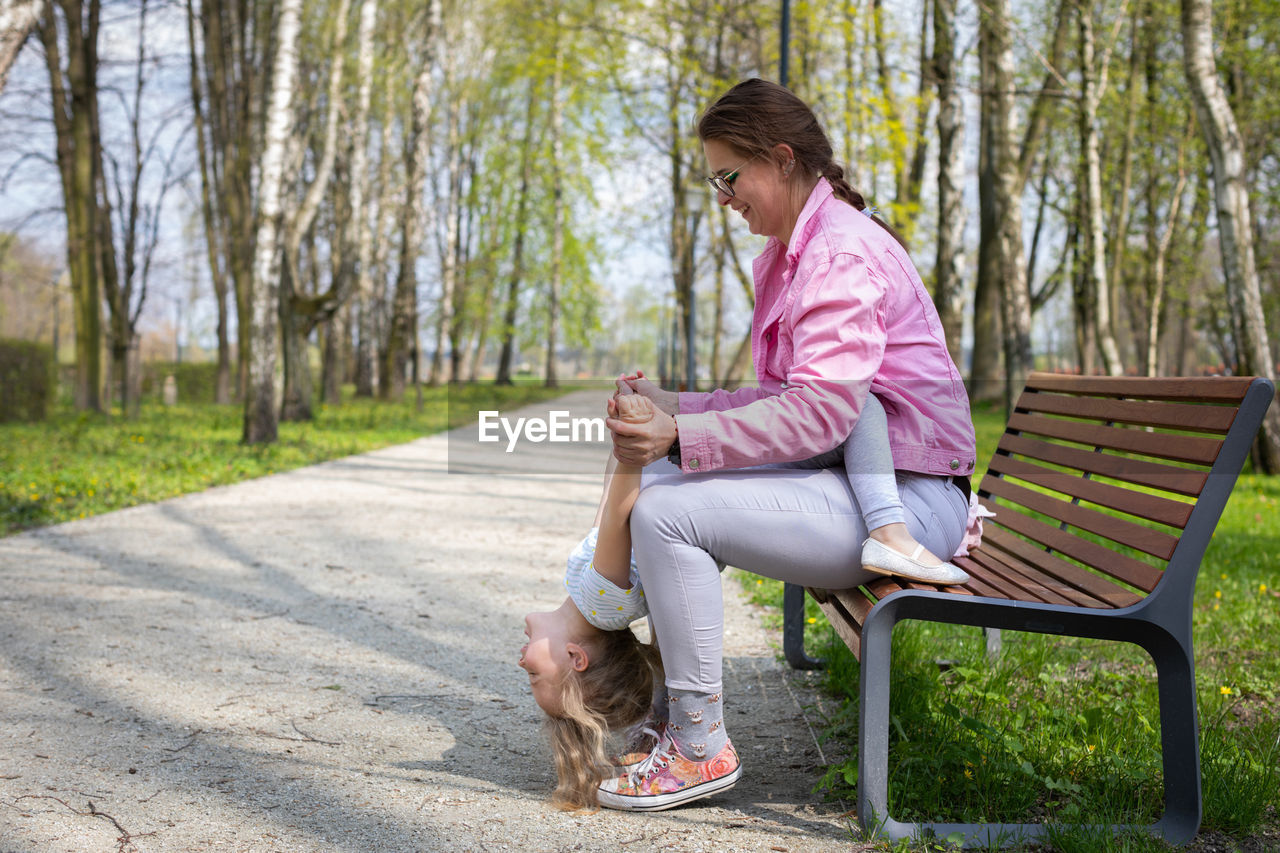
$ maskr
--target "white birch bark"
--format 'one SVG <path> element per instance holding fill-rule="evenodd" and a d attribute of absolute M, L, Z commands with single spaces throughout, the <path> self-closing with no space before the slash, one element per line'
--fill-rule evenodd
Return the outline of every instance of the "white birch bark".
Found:
<path fill-rule="evenodd" d="M 417 349 L 417 279 L 415 267 L 428 226 L 429 209 L 425 203 L 426 176 L 431 152 L 432 73 L 437 51 L 443 51 L 443 40 L 440 36 L 442 9 L 440 0 L 432 0 L 428 8 L 426 50 L 413 89 L 411 149 L 409 153 L 407 183 L 410 195 L 406 198 L 401 264 L 392 320 L 393 333 L 388 345 L 388 367 L 397 374 L 387 377 L 383 387 L 389 387 L 396 397 L 403 391 L 403 375 L 407 356 Z M 440 353 L 452 329 L 454 275 L 452 259 L 456 233 L 451 232 L 446 239 L 442 273 L 442 291 L 437 336 L 437 347 L 431 373 L 432 385 L 439 380 Z M 456 113 L 450 119 L 449 143 L 451 147 L 449 178 L 450 188 L 455 187 L 457 164 Z"/>
<path fill-rule="evenodd" d="M 26 40 L 34 31 L 38 21 L 45 9 L 47 0 L 0 0 L 0 94 L 4 91 L 8 73 Z"/>
<path fill-rule="evenodd" d="M 1123 371 L 1112 318 L 1110 285 L 1106 265 L 1106 239 L 1103 212 L 1100 147 L 1097 116 L 1103 86 L 1099 85 L 1095 56 L 1095 40 L 1091 0 L 1082 0 L 1078 6 L 1082 77 L 1082 89 L 1079 108 L 1085 220 L 1082 224 L 1085 250 L 1085 273 L 1094 305 L 1098 344 L 1105 372 L 1110 375 L 1121 375 Z"/>
<path fill-rule="evenodd" d="M 1010 0 L 992 0 L 990 5 L 994 100 L 991 132 L 994 163 L 994 205 L 997 222 L 997 250 L 1001 272 L 1001 309 L 1005 362 L 1005 403 L 1010 412 L 1033 364 L 1031 344 L 1031 305 L 1023 259 L 1021 181 L 1017 135 L 1016 85 Z"/>
<path fill-rule="evenodd" d="M 563 267 L 564 233 L 563 165 L 563 96 L 561 91 L 563 79 L 562 69 L 563 65 L 562 48 L 560 41 L 560 7 L 556 6 L 556 30 L 550 98 L 551 98 L 550 128 L 552 149 L 551 163 L 553 207 L 551 262 L 549 278 L 546 339 L 547 347 L 544 383 L 546 387 L 558 387 L 556 359 Z"/>
<path fill-rule="evenodd" d="M 1235 343 L 1238 372 L 1276 378 L 1262 303 L 1254 249 L 1245 168 L 1245 148 L 1228 99 L 1218 76 L 1213 52 L 1211 0 L 1182 0 L 1181 13 L 1185 68 L 1197 118 L 1205 138 L 1212 163 L 1215 200 L 1226 289 L 1239 338 Z M 1280 473 L 1280 406 L 1272 405 L 1253 455 L 1262 473 Z"/>
<path fill-rule="evenodd" d="M 299 248 L 303 235 L 310 229 L 329 186 L 336 158 L 338 132 L 342 110 L 342 86 L 344 66 L 343 58 L 347 32 L 347 21 L 350 9 L 350 0 L 339 0 L 336 18 L 328 91 L 325 133 L 323 148 L 314 177 L 300 205 L 291 213 L 286 238 L 286 260 L 296 268 Z"/>
<path fill-rule="evenodd" d="M 372 234 L 369 215 L 365 208 L 369 184 L 368 144 L 373 77 L 373 37 L 378 11 L 378 0 L 362 0 L 358 38 L 358 86 L 356 110 L 353 119 L 353 137 L 351 165 L 350 211 L 345 224 L 345 242 L 348 247 L 357 247 L 358 271 L 361 281 L 367 276 L 372 252 Z"/>
<path fill-rule="evenodd" d="M 271 82 L 270 100 L 266 117 L 263 152 L 260 163 L 259 216 L 253 271 L 251 326 L 246 340 L 250 346 L 248 388 L 245 403 L 243 442 L 250 444 L 275 442 L 278 430 L 275 391 L 278 336 L 278 302 L 282 259 L 280 241 L 283 181 L 286 156 L 293 125 L 293 91 L 296 72 L 302 0 L 280 0 L 280 14 L 277 33 L 277 49 Z"/>

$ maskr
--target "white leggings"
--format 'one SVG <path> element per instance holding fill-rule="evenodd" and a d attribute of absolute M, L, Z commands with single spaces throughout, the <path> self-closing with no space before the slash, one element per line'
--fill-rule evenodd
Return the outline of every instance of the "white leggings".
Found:
<path fill-rule="evenodd" d="M 719 570 L 726 564 L 767 577 L 807 586 L 838 589 L 861 584 L 873 576 L 861 568 L 861 545 L 870 529 L 892 521 L 905 521 L 911 534 L 932 553 L 946 560 L 961 542 L 967 518 L 967 498 L 950 477 L 893 471 L 883 410 L 872 394 L 847 442 L 829 453 L 803 462 L 703 474 L 680 474 L 663 459 L 645 469 L 644 485 L 631 515 L 632 543 L 670 689 L 718 693 L 722 688 L 723 602 Z"/>

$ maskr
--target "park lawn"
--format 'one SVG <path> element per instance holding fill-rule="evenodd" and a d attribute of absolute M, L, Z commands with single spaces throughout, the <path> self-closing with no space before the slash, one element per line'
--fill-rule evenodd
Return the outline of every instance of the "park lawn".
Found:
<path fill-rule="evenodd" d="M 988 661 L 980 629 L 906 621 L 895 628 L 889 802 L 895 818 L 960 822 L 1020 822 L 1059 818 L 1064 826 L 1050 849 L 1064 851 L 1164 851 L 1172 848 L 1143 834 L 1121 835 L 1069 827 L 1067 823 L 1149 823 L 1160 815 L 1162 785 L 1154 666 L 1143 652 L 1130 645 L 1005 631 L 1001 657 Z M 1210 546 L 1198 579 L 1193 618 L 1199 700 L 1204 813 L 1200 836 L 1186 850 L 1280 850 L 1280 659 L 1274 648 L 1280 614 L 1280 478 L 1247 474 L 1240 478 Z M 807 603 L 809 652 L 828 661 L 822 681 L 838 702 L 823 723 L 828 755 L 835 755 L 820 786 L 831 797 L 853 802 L 857 783 L 858 665 L 811 600 Z M 1003 411 L 979 410 L 975 412 L 980 461 L 989 458 L 1004 426 Z M 754 600 L 769 607 L 780 627 L 782 583 L 738 573 Z M 901 845 L 897 850 L 941 850 L 929 845 Z"/>
<path fill-rule="evenodd" d="M 86 517 L 405 442 L 471 421 L 480 408 L 507 409 L 565 394 L 570 388 L 549 389 L 529 383 L 505 387 L 481 383 L 451 387 L 424 388 L 424 409 L 418 413 L 413 393 L 397 403 L 355 398 L 348 387 L 340 405 L 318 405 L 312 422 L 280 424 L 277 443 L 250 447 L 242 444 L 242 406 L 188 403 L 167 407 L 153 400 L 144 401 L 137 420 L 59 410 L 47 422 L 31 424 L 0 424 L 0 536 L 32 528 Z"/>

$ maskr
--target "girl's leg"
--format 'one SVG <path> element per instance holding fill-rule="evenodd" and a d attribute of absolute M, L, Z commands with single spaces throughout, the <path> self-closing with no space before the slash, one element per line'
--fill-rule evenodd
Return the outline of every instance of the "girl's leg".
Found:
<path fill-rule="evenodd" d="M 632 546 L 629 522 L 632 509 L 640 492 L 642 469 L 638 466 L 622 463 L 612 457 L 606 469 L 606 481 L 603 498 L 597 516 L 598 535 L 594 561 L 595 568 L 604 577 L 624 589 L 631 587 L 630 573 Z M 654 417 L 652 403 L 645 397 L 633 394 L 614 397 L 617 418 L 638 424 Z"/>
<path fill-rule="evenodd" d="M 845 589 L 874 577 L 861 566 L 861 545 L 868 533 L 847 479 L 836 469 L 733 472 L 686 477 L 677 484 L 659 483 L 643 491 L 632 513 L 631 529 L 641 576 L 654 625 L 659 636 L 668 689 L 679 701 L 671 706 L 673 723 L 677 721 L 677 706 L 689 693 L 701 696 L 702 722 L 672 733 L 683 754 L 692 758 L 695 744 L 705 743 L 709 756 L 726 735 L 723 730 L 722 675 L 723 602 L 718 568 L 723 564 L 804 586 Z M 965 498 L 948 478 L 904 474 L 897 489 L 910 534 L 935 552 L 951 553 L 962 539 L 967 512 Z M 719 723 L 713 732 L 707 723 Z"/>
<path fill-rule="evenodd" d="M 950 573 L 943 571 L 937 577 L 913 576 L 918 568 L 928 569 L 942 566 L 944 561 L 929 548 L 916 552 L 917 547 L 923 545 L 912 534 L 907 525 L 888 438 L 887 419 L 882 405 L 874 394 L 869 393 L 858 420 L 842 448 L 845 468 L 853 494 L 864 520 L 869 538 L 887 547 L 899 557 L 909 557 L 906 561 L 897 559 L 891 554 L 886 558 L 882 549 L 874 549 L 874 554 L 868 554 L 868 567 L 884 573 L 892 565 L 895 573 L 927 581 L 944 579 L 948 582 L 962 582 L 967 576 L 954 567 Z"/>
<path fill-rule="evenodd" d="M 596 514 L 591 527 L 599 528 L 604 512 L 604 508 L 608 498 L 609 492 L 609 485 L 612 475 L 616 469 L 618 464 L 616 458 L 610 453 L 606 464 L 601 495 Z"/>

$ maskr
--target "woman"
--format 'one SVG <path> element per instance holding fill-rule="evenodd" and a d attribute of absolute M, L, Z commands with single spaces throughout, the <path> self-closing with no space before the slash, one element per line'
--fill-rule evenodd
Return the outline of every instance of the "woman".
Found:
<path fill-rule="evenodd" d="M 788 89 L 760 80 L 748 80 L 731 89 L 703 115 L 698 129 L 719 201 L 744 217 L 752 232 L 769 238 L 754 267 L 756 297 L 751 338 L 759 387 L 702 394 L 664 392 L 638 374 L 625 384 L 654 401 L 660 411 L 642 425 L 609 420 L 618 461 L 642 466 L 668 456 L 687 476 L 648 487 L 639 496 L 631 518 L 632 543 L 665 667 L 670 717 L 649 757 L 628 773 L 606 780 L 598 792 L 601 805 L 637 811 L 668 808 L 728 787 L 741 771 L 725 729 L 721 679 L 723 619 L 719 567 L 725 564 L 807 587 L 843 588 L 866 582 L 874 571 L 926 575 L 942 562 L 909 546 L 919 543 L 933 555 L 951 555 L 962 540 L 968 515 L 967 480 L 975 463 L 975 444 L 967 397 L 929 294 L 895 234 L 865 211 L 865 201 L 845 181 L 829 142 L 811 110 Z M 900 513 L 868 539 L 867 507 L 860 506 L 843 471 L 813 467 L 812 458 L 835 452 L 872 405 L 872 393 L 883 407 Z M 869 451 L 849 440 L 841 450 L 852 471 Z"/>

